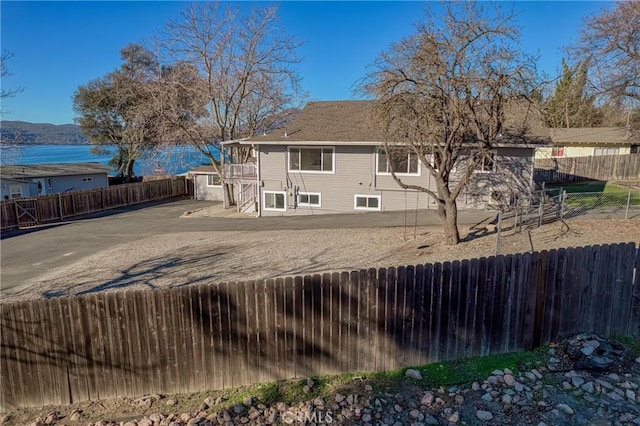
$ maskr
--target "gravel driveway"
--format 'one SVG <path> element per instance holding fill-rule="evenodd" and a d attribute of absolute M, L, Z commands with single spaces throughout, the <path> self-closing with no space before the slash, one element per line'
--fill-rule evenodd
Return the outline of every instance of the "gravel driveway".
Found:
<path fill-rule="evenodd" d="M 469 225 L 461 226 L 461 233 L 470 240 L 451 248 L 442 244 L 441 229 L 437 226 L 419 226 L 376 228 L 254 230 L 248 231 L 202 231 L 169 232 L 157 230 L 145 233 L 132 240 L 125 238 L 106 249 L 82 256 L 61 266 L 48 269 L 25 281 L 19 287 L 2 293 L 2 302 L 23 299 L 85 294 L 94 292 L 187 285 L 215 281 L 255 280 L 291 275 L 426 263 L 494 255 L 495 235 L 482 229 L 470 229 Z M 500 254 L 574 246 L 623 242 L 640 242 L 640 221 L 574 221 L 568 221 L 569 229 L 560 223 L 550 224 L 534 230 L 514 235 L 505 235 L 500 244 Z M 204 209 L 179 220 L 185 221 L 199 220 L 215 214 Z"/>

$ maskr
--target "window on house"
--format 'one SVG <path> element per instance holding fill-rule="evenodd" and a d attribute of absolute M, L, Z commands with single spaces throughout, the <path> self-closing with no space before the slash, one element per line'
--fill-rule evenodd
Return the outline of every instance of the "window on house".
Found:
<path fill-rule="evenodd" d="M 22 187 L 15 185 L 17 186 L 10 186 L 10 194 L 11 198 L 18 198 L 22 197 L 21 188 Z"/>
<path fill-rule="evenodd" d="M 410 175 L 419 175 L 419 163 L 417 154 L 410 152 L 398 150 L 388 153 L 381 149 L 377 151 L 377 174 L 390 174 L 392 170 L 397 174 Z"/>
<path fill-rule="evenodd" d="M 91 177 L 85 177 L 81 178 L 81 181 L 84 182 L 92 182 L 93 180 L 93 178 Z"/>
<path fill-rule="evenodd" d="M 289 171 L 318 172 L 330 173 L 334 171 L 334 148 L 321 148 L 291 147 L 289 150 Z"/>
<path fill-rule="evenodd" d="M 50 191 L 52 188 L 52 178 L 48 178 L 46 179 L 47 185 L 47 187 Z"/>
<path fill-rule="evenodd" d="M 552 157 L 563 157 L 564 155 L 564 147 L 562 146 L 555 146 L 553 147 L 552 148 L 552 154 L 551 152 Z"/>
<path fill-rule="evenodd" d="M 381 196 L 377 195 L 354 195 L 354 209 L 363 210 L 377 210 L 377 211 L 381 210 Z"/>
<path fill-rule="evenodd" d="M 307 206 L 320 207 L 321 203 L 321 193 L 302 193 L 302 192 L 298 194 L 298 206 Z"/>
<path fill-rule="evenodd" d="M 265 210 L 286 211 L 286 206 L 285 202 L 286 198 L 286 192 L 265 191 L 263 194 L 264 204 L 263 206 Z"/>
<path fill-rule="evenodd" d="M 474 170 L 477 172 L 493 172 L 495 164 L 494 157 L 495 156 L 493 152 L 478 152 L 473 156 L 474 166 Z"/>
<path fill-rule="evenodd" d="M 208 174 L 207 177 L 207 186 L 210 187 L 218 187 L 222 185 L 221 180 L 218 174 Z"/>
<path fill-rule="evenodd" d="M 613 155 L 618 155 L 619 153 L 619 148 L 594 148 L 594 156 Z"/>

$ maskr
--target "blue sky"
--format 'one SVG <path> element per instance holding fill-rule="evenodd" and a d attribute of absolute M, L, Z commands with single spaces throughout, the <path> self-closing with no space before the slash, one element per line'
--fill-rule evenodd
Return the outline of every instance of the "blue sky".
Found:
<path fill-rule="evenodd" d="M 13 1 L 1 0 L 0 5 L 0 41 L 2 49 L 15 55 L 6 64 L 13 76 L 2 80 L 2 88 L 22 87 L 24 91 L 3 103 L 3 119 L 64 124 L 73 123 L 72 99 L 74 91 L 80 86 L 111 71 L 120 65 L 119 50 L 127 44 L 152 37 L 170 19 L 176 19 L 187 3 L 165 1 L 57 2 Z M 364 76 L 377 54 L 394 42 L 413 33 L 417 22 L 424 16 L 425 2 L 376 2 L 370 1 L 348 2 L 335 1 L 317 2 L 287 1 L 278 3 L 281 28 L 305 43 L 298 52 L 303 59 L 298 70 L 310 100 L 332 100 L 353 99 L 353 84 Z M 551 1 L 512 2 L 502 1 L 501 6 L 519 11 L 516 24 L 522 28 L 522 47 L 526 52 L 540 54 L 539 69 L 551 75 L 557 74 L 563 54 L 561 49 L 573 42 L 583 18 L 612 5 L 608 2 L 580 1 L 555 2 Z M 244 2 L 239 5 L 246 8 L 252 3 Z"/>

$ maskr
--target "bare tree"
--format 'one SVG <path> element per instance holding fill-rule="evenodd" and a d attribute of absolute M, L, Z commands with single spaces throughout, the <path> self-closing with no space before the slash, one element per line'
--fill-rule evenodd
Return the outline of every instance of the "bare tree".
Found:
<path fill-rule="evenodd" d="M 4 117 L 8 112 L 6 108 L 6 98 L 12 98 L 24 90 L 20 87 L 10 88 L 6 88 L 5 79 L 12 75 L 7 66 L 7 61 L 13 57 L 12 53 L 5 50 L 4 49 L 0 55 L 0 79 L 2 79 L 2 84 L 0 90 L 0 116 Z M 10 164 L 20 155 L 19 137 L 8 140 L 2 136 L 0 132 L 0 144 L 2 147 L 2 154 L 0 157 L 0 164 Z"/>
<path fill-rule="evenodd" d="M 4 49 L 0 55 L 0 78 L 4 80 L 6 78 L 11 76 L 12 74 L 9 70 L 6 64 L 8 60 L 12 58 L 13 54 L 5 50 Z M 2 88 L 0 88 L 0 101 L 3 102 L 7 98 L 13 97 L 17 94 L 23 91 L 23 89 L 19 87 L 15 88 L 6 88 L 3 80 Z M 4 106 L 2 106 L 2 113 L 5 114 Z"/>
<path fill-rule="evenodd" d="M 242 15 L 237 9 L 221 8 L 219 2 L 201 2 L 192 5 L 183 11 L 180 20 L 170 21 L 158 40 L 159 51 L 166 56 L 168 64 L 189 64 L 190 68 L 180 65 L 180 71 L 165 74 L 164 92 L 158 94 L 163 121 L 163 133 L 165 140 L 192 145 L 208 158 L 221 177 L 221 142 L 252 136 L 256 132 L 269 127 L 301 94 L 299 78 L 292 67 L 299 62 L 295 52 L 300 43 L 284 33 L 277 25 L 277 8 L 254 8 Z M 246 161 L 249 151 L 236 152 L 238 161 Z M 195 100 L 185 106 L 184 97 Z M 232 200 L 232 192 L 227 188 L 227 198 Z"/>
<path fill-rule="evenodd" d="M 578 61 L 589 61 L 591 82 L 600 94 L 609 99 L 623 98 L 637 105 L 640 100 L 640 1 L 636 0 L 615 2 L 613 8 L 604 10 L 598 15 L 587 18 L 584 22 L 577 44 L 569 49 L 571 55 Z"/>
<path fill-rule="evenodd" d="M 407 151 L 423 163 L 435 183 L 435 190 L 425 185 L 406 184 L 396 173 L 396 161 L 389 161 L 393 178 L 402 188 L 420 191 L 429 195 L 437 204 L 438 215 L 443 225 L 446 243 L 452 245 L 461 241 L 457 224 L 457 199 L 472 178 L 476 169 L 485 167 L 493 162 L 490 149 L 499 141 L 513 140 L 522 136 L 523 128 L 510 129 L 505 126 L 505 112 L 517 102 L 527 98 L 534 88 L 535 68 L 532 59 L 522 54 L 516 47 L 519 32 L 510 24 L 512 15 L 503 16 L 497 7 L 489 10 L 473 2 L 443 3 L 444 15 L 427 9 L 425 22 L 419 25 L 415 34 L 391 46 L 389 50 L 381 53 L 374 65 L 374 70 L 363 82 L 363 90 L 377 99 L 378 122 L 382 123 L 388 135 L 384 148 L 388 157 L 407 157 Z"/>

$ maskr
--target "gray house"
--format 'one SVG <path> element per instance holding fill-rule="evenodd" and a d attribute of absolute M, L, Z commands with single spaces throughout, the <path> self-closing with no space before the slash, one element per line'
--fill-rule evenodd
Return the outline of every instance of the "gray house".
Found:
<path fill-rule="evenodd" d="M 219 175 L 216 171 L 213 166 L 200 166 L 193 169 L 188 172 L 188 177 L 193 180 L 194 192 L 194 198 L 198 200 L 219 201 L 223 201 L 223 188 L 222 181 Z"/>
<path fill-rule="evenodd" d="M 247 139 L 227 143 L 224 147 L 251 146 L 256 154 L 255 163 L 243 166 L 255 167 L 255 178 L 234 186 L 240 211 L 257 211 L 258 216 L 323 214 L 380 211 L 394 211 L 436 208 L 436 203 L 423 193 L 400 188 L 389 173 L 389 160 L 382 149 L 384 137 L 372 123 L 373 101 L 310 102 L 287 128 Z M 511 199 L 528 195 L 533 187 L 533 164 L 535 148 L 549 143 L 547 130 L 526 111 L 518 110 L 509 121 L 523 128 L 522 137 L 496 146 L 489 161 L 479 165 L 467 189 L 457 200 L 461 209 L 481 209 Z M 394 164 L 394 170 L 407 184 L 418 184 L 435 190 L 435 184 L 428 171 L 415 155 L 408 153 L 406 160 Z M 234 184 L 238 182 L 227 171 L 240 165 L 229 164 L 224 167 L 225 181 Z"/>
<path fill-rule="evenodd" d="M 2 199 L 34 197 L 40 195 L 44 195 L 63 192 L 108 187 L 108 178 L 107 174 L 111 168 L 97 163 L 85 163 L 44 164 L 24 165 L 10 165 L 0 166 L 0 183 Z"/>

